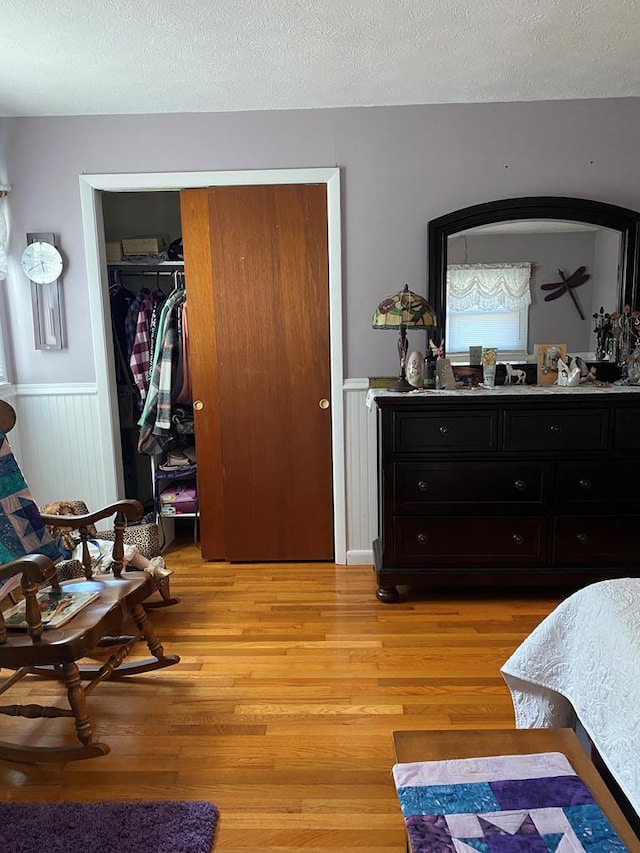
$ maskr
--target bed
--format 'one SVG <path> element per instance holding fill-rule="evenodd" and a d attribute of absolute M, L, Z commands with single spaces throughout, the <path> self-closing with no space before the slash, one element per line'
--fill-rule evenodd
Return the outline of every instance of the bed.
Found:
<path fill-rule="evenodd" d="M 502 667 L 502 673 L 511 692 L 517 728 L 566 727 L 582 728 L 637 817 L 640 809 L 640 579 L 627 578 L 594 583 L 568 597 L 532 632 Z"/>

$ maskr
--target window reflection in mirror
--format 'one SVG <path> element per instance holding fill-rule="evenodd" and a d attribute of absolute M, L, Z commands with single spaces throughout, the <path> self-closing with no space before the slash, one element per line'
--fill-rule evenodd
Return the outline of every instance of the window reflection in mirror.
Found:
<path fill-rule="evenodd" d="M 498 347 L 500 360 L 533 360 L 535 343 L 565 342 L 569 352 L 593 359 L 596 347 L 593 316 L 602 307 L 607 311 L 615 310 L 619 304 L 621 232 L 593 225 L 555 220 L 521 220 L 512 222 L 501 222 L 452 234 L 447 240 L 447 266 L 452 268 L 447 277 L 447 313 L 444 337 L 448 356 L 461 361 L 468 358 L 468 346 L 493 344 Z M 449 289 L 452 276 L 460 274 L 460 267 L 469 269 L 469 280 L 473 278 L 475 265 L 479 265 L 478 276 L 485 270 L 481 288 L 485 296 L 491 276 L 498 282 L 501 277 L 498 271 L 487 275 L 486 270 L 497 265 L 514 265 L 523 262 L 530 263 L 530 302 L 505 299 L 507 304 L 491 306 L 485 297 L 484 306 L 458 300 L 458 310 L 453 310 Z M 584 265 L 590 278 L 572 291 L 586 319 L 581 318 L 573 301 L 567 293 L 549 302 L 543 298 L 552 291 L 541 291 L 541 284 L 560 281 L 559 269 L 568 276 Z"/>

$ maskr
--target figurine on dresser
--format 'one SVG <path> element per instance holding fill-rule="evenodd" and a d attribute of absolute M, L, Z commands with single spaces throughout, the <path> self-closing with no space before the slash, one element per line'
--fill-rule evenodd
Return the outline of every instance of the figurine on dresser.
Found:
<path fill-rule="evenodd" d="M 412 351 L 408 357 L 405 369 L 405 375 L 408 382 L 414 389 L 422 389 L 424 386 L 424 355 L 419 351 Z"/>
<path fill-rule="evenodd" d="M 569 367 L 569 364 L 559 357 L 557 364 L 558 375 L 557 382 L 557 386 L 571 387 L 575 387 L 580 384 L 581 378 L 581 371 L 575 360 L 573 360 L 573 366 Z"/>
<path fill-rule="evenodd" d="M 526 384 L 526 371 L 519 369 L 514 369 L 508 361 L 505 365 L 506 375 L 504 384 L 509 385 L 513 384 L 515 378 L 515 384 Z"/>

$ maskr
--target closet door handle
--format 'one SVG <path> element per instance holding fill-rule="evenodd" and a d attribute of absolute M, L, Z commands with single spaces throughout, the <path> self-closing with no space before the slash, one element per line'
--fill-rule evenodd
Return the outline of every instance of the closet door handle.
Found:
<path fill-rule="evenodd" d="M 324 398 L 320 400 L 318 404 L 321 409 L 325 410 L 329 408 L 329 401 Z"/>
<path fill-rule="evenodd" d="M 199 411 L 203 410 L 204 406 L 204 404 L 201 400 L 198 400 L 194 401 L 193 406 L 194 410 Z"/>

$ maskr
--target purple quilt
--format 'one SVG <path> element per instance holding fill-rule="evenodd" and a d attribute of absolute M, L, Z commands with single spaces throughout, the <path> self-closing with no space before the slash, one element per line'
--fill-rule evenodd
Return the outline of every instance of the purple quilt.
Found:
<path fill-rule="evenodd" d="M 574 772 L 566 757 L 558 752 L 537 754 L 402 764 L 394 765 L 393 774 L 411 846 L 412 853 L 623 853 L 626 849 L 586 786 Z"/>
<path fill-rule="evenodd" d="M 55 562 L 61 558 L 60 550 L 47 529 L 22 475 L 5 434 L 0 429 L 0 565 L 10 562 L 28 554 L 44 554 Z"/>

